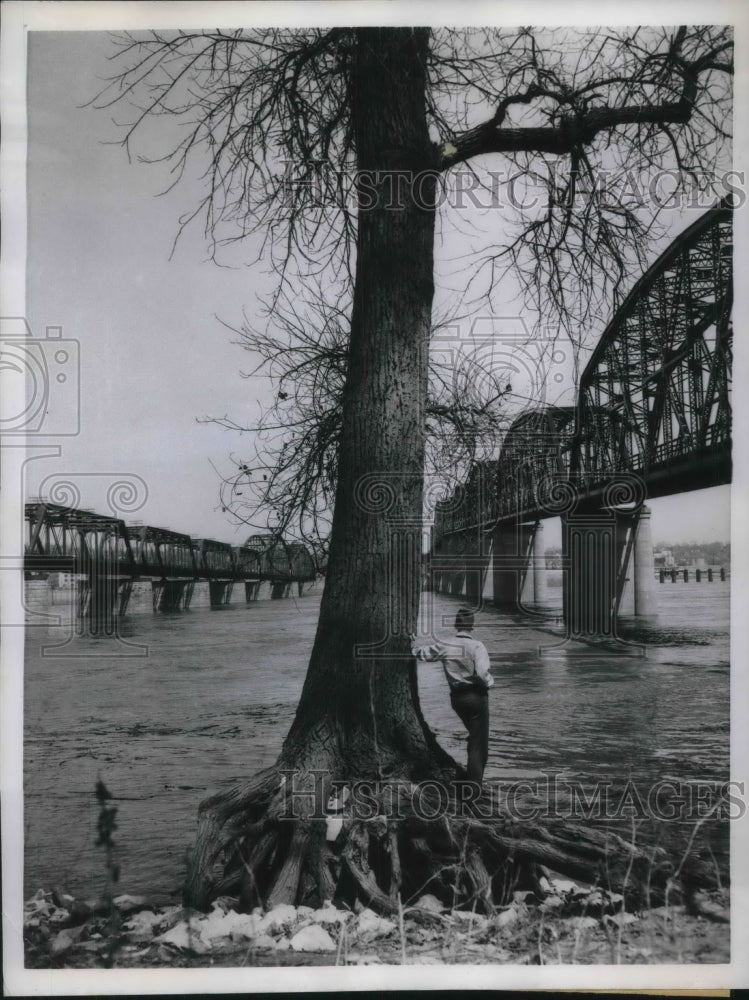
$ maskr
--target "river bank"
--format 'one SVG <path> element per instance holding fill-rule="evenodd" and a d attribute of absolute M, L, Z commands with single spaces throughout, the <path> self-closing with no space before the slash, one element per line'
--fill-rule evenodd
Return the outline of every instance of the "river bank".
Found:
<path fill-rule="evenodd" d="M 312 965 L 346 966 L 367 965 L 512 964 L 516 965 L 714 963 L 730 962 L 726 893 L 715 893 L 690 901 L 629 913 L 622 896 L 549 875 L 542 899 L 528 891 L 516 892 L 511 903 L 488 914 L 444 908 L 435 897 L 427 894 L 389 920 L 362 906 L 354 912 L 328 904 L 318 909 L 280 905 L 268 912 L 238 913 L 231 898 L 219 900 L 208 915 L 177 906 L 155 907 L 143 897 L 119 896 L 113 902 L 81 902 L 59 890 L 36 893 L 24 906 L 24 937 L 27 968 L 177 968 Z"/>

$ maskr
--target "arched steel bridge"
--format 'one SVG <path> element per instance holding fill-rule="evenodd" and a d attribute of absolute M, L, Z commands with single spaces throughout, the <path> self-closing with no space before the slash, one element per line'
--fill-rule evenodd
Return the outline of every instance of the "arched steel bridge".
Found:
<path fill-rule="evenodd" d="M 723 204 L 707 212 L 679 236 L 636 283 L 602 335 L 581 377 L 576 406 L 538 408 L 519 415 L 507 432 L 498 460 L 475 466 L 466 484 L 437 506 L 435 520 L 435 552 L 442 537 L 476 526 L 485 528 L 511 520 L 533 521 L 590 507 L 623 503 L 729 483 L 731 479 L 732 257 L 732 210 Z"/>

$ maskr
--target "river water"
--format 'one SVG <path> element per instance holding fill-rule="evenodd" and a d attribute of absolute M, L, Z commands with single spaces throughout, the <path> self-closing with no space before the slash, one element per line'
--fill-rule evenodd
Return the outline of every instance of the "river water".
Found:
<path fill-rule="evenodd" d="M 96 897 L 102 888 L 103 850 L 95 846 L 98 809 L 93 790 L 100 777 L 115 797 L 122 892 L 146 893 L 160 903 L 177 898 L 201 798 L 243 779 L 275 760 L 300 695 L 317 618 L 320 593 L 246 605 L 238 596 L 228 608 L 210 609 L 205 585 L 197 585 L 190 612 L 153 614 L 149 586 L 137 584 L 118 636 L 74 636 L 70 624 L 70 591 L 49 592 L 42 582 L 27 585 L 28 627 L 25 670 L 24 769 L 25 895 L 58 884 L 77 896 Z M 569 802 L 571 786 L 625 788 L 630 781 L 643 800 L 656 783 L 673 780 L 685 787 L 729 780 L 729 583 L 668 583 L 658 588 L 658 619 L 625 630 L 631 646 L 624 650 L 560 644 L 548 631 L 528 628 L 527 622 L 487 607 L 478 617 L 476 634 L 488 647 L 496 682 L 490 693 L 491 739 L 486 778 L 519 789 L 525 805 L 548 801 L 550 774 L 558 808 Z M 423 713 L 444 747 L 463 761 L 466 733 L 451 709 L 441 669 L 420 663 L 419 684 Z M 431 595 L 438 634 L 449 636 L 457 599 Z M 726 822 L 712 841 L 723 870 L 727 859 Z M 61 625 L 44 624 L 44 613 L 61 615 Z"/>

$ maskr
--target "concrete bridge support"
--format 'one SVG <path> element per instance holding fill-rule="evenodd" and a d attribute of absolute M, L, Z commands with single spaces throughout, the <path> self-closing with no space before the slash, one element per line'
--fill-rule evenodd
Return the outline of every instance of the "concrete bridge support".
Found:
<path fill-rule="evenodd" d="M 434 591 L 439 593 L 450 594 L 452 589 L 452 581 L 454 568 L 455 536 L 450 534 L 441 539 L 433 564 L 432 573 Z"/>
<path fill-rule="evenodd" d="M 643 506 L 639 510 L 631 511 L 603 508 L 585 515 L 570 516 L 563 521 L 563 552 L 565 567 L 563 599 L 565 620 L 571 635 L 593 635 L 616 636 L 616 619 L 624 614 L 647 618 L 657 615 L 657 605 L 649 508 Z"/>
<path fill-rule="evenodd" d="M 464 561 L 465 540 L 463 534 L 455 534 L 449 539 L 448 551 L 450 558 L 450 567 L 447 573 L 447 593 L 454 596 L 462 596 L 464 591 L 466 571 Z"/>
<path fill-rule="evenodd" d="M 486 591 L 487 574 L 492 556 L 492 543 L 490 534 L 481 532 L 477 526 L 442 538 L 438 547 L 427 566 L 431 581 L 425 587 L 436 592 L 458 597 L 463 597 L 475 607 L 479 607 L 482 596 Z"/>
<path fill-rule="evenodd" d="M 523 605 L 544 605 L 547 600 L 545 559 L 542 521 L 500 524 L 494 532 L 492 559 L 493 583 L 493 600 L 495 605 L 506 610 L 517 610 Z"/>
<path fill-rule="evenodd" d="M 616 517 L 611 510 L 602 510 L 587 516 L 569 516 L 563 519 L 563 560 L 565 567 L 563 586 L 564 619 L 570 635 L 583 637 L 596 635 L 611 636 L 615 634 L 615 609 L 618 562 L 617 556 Z"/>
<path fill-rule="evenodd" d="M 123 581 L 120 577 L 100 574 L 90 574 L 87 578 L 77 579 L 76 586 L 77 607 L 76 612 L 76 634 L 114 634 L 119 610 L 118 590 Z"/>
<path fill-rule="evenodd" d="M 280 599 L 289 597 L 291 592 L 291 582 L 283 580 L 281 581 L 271 581 L 271 599 Z"/>
<path fill-rule="evenodd" d="M 132 593 L 133 583 L 133 579 L 127 579 L 122 584 L 119 593 L 119 603 L 118 612 L 119 616 L 124 616 L 127 612 L 130 598 Z"/>
<path fill-rule="evenodd" d="M 657 593 L 654 572 L 654 551 L 651 526 L 651 509 L 643 505 L 640 509 L 634 526 L 635 536 L 633 552 L 634 598 L 634 614 L 639 617 L 654 617 L 657 613 Z"/>
<path fill-rule="evenodd" d="M 429 571 L 431 575 L 431 588 L 434 593 L 450 594 L 453 565 L 452 561 L 454 557 L 452 556 L 453 540 L 451 536 L 442 538 L 429 561 Z"/>
<path fill-rule="evenodd" d="M 505 610 L 517 610 L 520 600 L 521 591 L 519 579 L 519 573 L 521 566 L 521 552 L 522 542 L 520 524 L 498 524 L 493 537 L 493 599 L 495 606 Z"/>
<path fill-rule="evenodd" d="M 209 588 L 210 604 L 211 608 L 218 608 L 230 604 L 233 587 L 232 581 L 217 581 L 213 580 L 209 582 Z"/>
<path fill-rule="evenodd" d="M 476 551 L 466 554 L 464 565 L 464 574 L 465 582 L 464 593 L 468 604 L 473 607 L 479 607 L 486 588 L 486 583 L 491 557 L 491 536 L 483 533 L 478 535 L 476 541 L 471 545 L 468 539 L 469 547 Z"/>
<path fill-rule="evenodd" d="M 260 588 L 261 581 L 257 580 L 258 581 L 245 581 L 244 588 L 245 586 L 245 599 L 246 603 L 250 603 L 257 601 Z"/>
<path fill-rule="evenodd" d="M 427 566 L 429 576 L 429 580 L 425 588 L 435 593 L 442 593 L 442 572 L 440 564 L 440 560 L 442 555 L 442 544 L 438 545 L 429 554 Z"/>
<path fill-rule="evenodd" d="M 182 580 L 153 580 L 152 585 L 152 594 L 153 608 L 155 612 L 168 613 L 188 608 L 192 594 L 193 586 L 192 581 Z"/>
<path fill-rule="evenodd" d="M 538 521 L 533 524 L 524 525 L 524 536 L 522 540 L 526 561 L 525 570 L 521 572 L 522 583 L 520 597 L 522 604 L 542 607 L 548 603 L 543 521 Z"/>
<path fill-rule="evenodd" d="M 620 616 L 635 616 L 643 618 L 651 618 L 657 615 L 657 595 L 654 565 L 654 552 L 650 522 L 651 512 L 648 507 L 644 506 L 637 511 L 631 512 L 616 510 L 617 530 L 624 547 L 620 569 L 622 584 L 617 611 Z M 660 570 L 660 578 L 664 578 L 664 571 Z M 627 536 L 631 531 L 631 538 Z"/>
<path fill-rule="evenodd" d="M 494 591 L 494 555 L 493 550 L 490 552 L 483 578 L 482 596 L 482 600 L 489 603 L 493 603 Z"/>

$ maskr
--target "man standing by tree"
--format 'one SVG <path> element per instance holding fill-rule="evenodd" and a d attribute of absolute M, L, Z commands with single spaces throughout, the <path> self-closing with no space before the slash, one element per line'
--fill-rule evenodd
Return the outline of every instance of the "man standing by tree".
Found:
<path fill-rule="evenodd" d="M 198 172 L 207 185 L 180 227 L 202 217 L 211 255 L 257 235 L 279 280 L 270 318 L 283 294 L 296 301 L 299 326 L 310 326 L 304 303 L 310 279 L 324 274 L 326 303 L 350 294 L 339 425 L 332 436 L 336 453 L 313 451 L 335 492 L 328 562 L 316 636 L 296 716 L 275 765 L 204 802 L 184 893 L 190 905 L 207 908 L 211 897 L 236 891 L 271 906 L 330 897 L 335 889 L 313 816 L 282 822 L 292 771 L 298 788 L 349 780 L 451 781 L 456 769 L 423 720 L 408 637 L 419 615 L 429 359 L 436 276 L 444 294 L 456 294 L 435 265 L 435 234 L 449 233 L 452 208 L 441 201 L 442 179 L 465 165 L 460 191 L 502 192 L 492 224 L 465 266 L 467 280 L 493 310 L 495 285 L 509 273 L 538 316 L 556 317 L 565 330 L 585 329 L 609 314 L 633 274 L 642 270 L 662 200 L 649 197 L 666 174 L 686 197 L 704 175 L 719 197 L 718 168 L 730 153 L 732 34 L 729 26 L 686 26 L 582 29 L 378 27 L 151 32 L 120 37 L 117 70 L 95 100 L 100 109 L 130 105 L 121 143 L 129 150 L 137 133 L 164 135 L 168 151 L 150 158 L 168 166 L 173 184 Z M 340 869 L 362 899 L 384 911 L 397 912 L 397 897 L 457 868 L 455 857 L 470 858 L 472 886 L 483 893 L 512 855 L 517 835 L 474 822 L 425 825 L 415 816 L 385 833 L 361 821 L 350 827 Z M 620 845 L 615 851 L 576 830 L 554 848 L 557 868 L 597 878 L 603 865 L 610 884 L 634 883 L 632 852 Z M 354 177 L 354 205 L 347 185 L 336 182 L 318 198 L 320 164 L 329 165 L 335 178 Z M 379 884 L 368 859 L 387 833 L 389 862 Z M 541 184 L 544 198 L 519 205 L 513 193 L 521 179 Z M 522 856 L 549 859 L 548 837 L 534 846 L 525 836 Z M 319 494 L 304 487 L 298 507 L 304 518 Z M 411 195 L 392 197 L 401 178 L 410 179 Z M 640 856 L 650 892 L 652 859 Z M 291 163 L 294 183 L 277 166 Z M 462 260 L 462 245 L 454 245 L 451 259 Z"/>
<path fill-rule="evenodd" d="M 457 633 L 455 643 L 446 645 L 418 646 L 414 638 L 413 655 L 422 661 L 435 662 L 441 660 L 450 689 L 451 704 L 468 731 L 468 745 L 467 768 L 469 780 L 481 785 L 488 756 L 489 713 L 488 706 L 488 689 L 495 683 L 490 672 L 489 656 L 483 643 L 471 636 L 474 625 L 474 615 L 470 610 L 460 609 L 456 615 L 455 626 Z"/>

